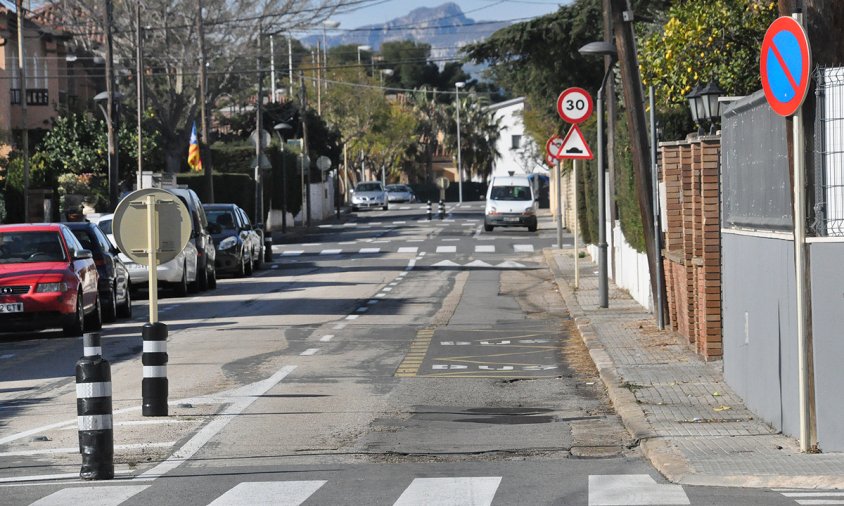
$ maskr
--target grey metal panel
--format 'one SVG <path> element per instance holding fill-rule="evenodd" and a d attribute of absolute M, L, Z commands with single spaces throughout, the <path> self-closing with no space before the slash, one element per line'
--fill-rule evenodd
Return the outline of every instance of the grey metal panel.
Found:
<path fill-rule="evenodd" d="M 844 312 L 844 270 L 841 265 L 844 258 L 844 243 L 814 243 L 810 245 L 811 263 L 813 352 L 815 376 L 815 391 L 818 437 L 821 449 L 825 452 L 844 452 L 844 402 L 842 402 L 842 390 L 844 386 Z"/>
<path fill-rule="evenodd" d="M 799 433 L 797 354 L 794 295 L 793 245 L 791 241 L 726 233 L 722 235 L 722 272 L 724 372 L 726 381 L 745 401 L 747 406 L 763 420 L 786 434 L 796 437 Z"/>
<path fill-rule="evenodd" d="M 746 228 L 766 230 L 792 230 L 792 217 L 785 119 L 775 114 L 765 100 L 764 93 L 760 91 L 734 103 L 726 109 L 722 117 L 722 223 L 724 228 Z"/>

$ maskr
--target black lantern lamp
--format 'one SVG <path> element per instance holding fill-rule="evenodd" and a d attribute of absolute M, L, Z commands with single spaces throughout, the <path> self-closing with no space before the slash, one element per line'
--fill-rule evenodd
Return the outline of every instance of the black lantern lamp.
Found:
<path fill-rule="evenodd" d="M 701 134 L 703 133 L 701 125 L 702 117 L 702 108 L 700 91 L 701 87 L 695 84 L 690 93 L 685 96 L 688 103 L 692 118 L 694 124 L 698 126 L 698 133 Z"/>
<path fill-rule="evenodd" d="M 702 106 L 702 110 L 703 114 L 701 119 L 710 122 L 710 134 L 714 134 L 716 121 L 720 116 L 720 105 L 719 98 L 724 95 L 724 90 L 719 87 L 716 81 L 710 81 L 706 86 L 699 90 L 699 102 Z"/>

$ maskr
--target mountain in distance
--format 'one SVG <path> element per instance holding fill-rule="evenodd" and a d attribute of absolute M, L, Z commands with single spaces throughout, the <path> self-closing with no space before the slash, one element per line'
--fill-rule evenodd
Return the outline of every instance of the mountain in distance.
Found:
<path fill-rule="evenodd" d="M 434 7 L 423 7 L 412 10 L 408 15 L 396 18 L 382 24 L 365 26 L 349 30 L 343 34 L 327 37 L 328 47 L 350 44 L 371 46 L 376 52 L 384 42 L 406 40 L 429 44 L 431 48 L 431 59 L 441 65 L 441 60 L 457 57 L 460 46 L 483 40 L 496 31 L 509 25 L 507 21 L 476 21 L 465 16 L 459 6 L 451 2 Z M 314 35 L 303 39 L 302 44 L 313 47 L 322 36 Z"/>

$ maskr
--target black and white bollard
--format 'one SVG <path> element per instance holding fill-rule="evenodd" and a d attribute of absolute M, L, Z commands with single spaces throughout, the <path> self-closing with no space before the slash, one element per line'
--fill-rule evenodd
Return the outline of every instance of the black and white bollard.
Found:
<path fill-rule="evenodd" d="M 168 390 L 167 367 L 168 358 L 166 344 L 168 333 L 166 324 L 159 322 L 145 324 L 142 329 L 143 347 L 142 359 L 143 369 L 142 392 L 142 416 L 168 416 Z"/>
<path fill-rule="evenodd" d="M 445 207 L 444 202 L 440 199 L 439 206 L 439 218 L 440 220 L 444 220 L 446 211 L 445 212 Z"/>
<path fill-rule="evenodd" d="M 432 204 L 430 200 L 428 200 L 427 203 L 427 217 L 428 221 L 431 221 L 432 219 Z"/>
<path fill-rule="evenodd" d="M 264 238 L 264 261 L 271 264 L 273 254 L 272 250 L 273 242 L 271 232 L 266 232 Z"/>
<path fill-rule="evenodd" d="M 78 360 L 75 367 L 77 403 L 79 448 L 82 457 L 81 478 L 87 480 L 106 480 L 114 478 L 114 455 L 112 409 L 112 388 L 109 362 L 101 357 L 100 333 L 85 333 L 83 337 L 84 356 Z"/>

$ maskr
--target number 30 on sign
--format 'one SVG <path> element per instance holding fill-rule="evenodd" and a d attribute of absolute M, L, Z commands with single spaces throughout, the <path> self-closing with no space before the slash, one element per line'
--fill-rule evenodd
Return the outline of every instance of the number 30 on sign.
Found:
<path fill-rule="evenodd" d="M 574 124 L 578 124 L 584 122 L 591 116 L 593 108 L 593 102 L 590 94 L 584 89 L 577 87 L 573 87 L 567 89 L 560 94 L 557 101 L 557 112 L 564 121 Z"/>

